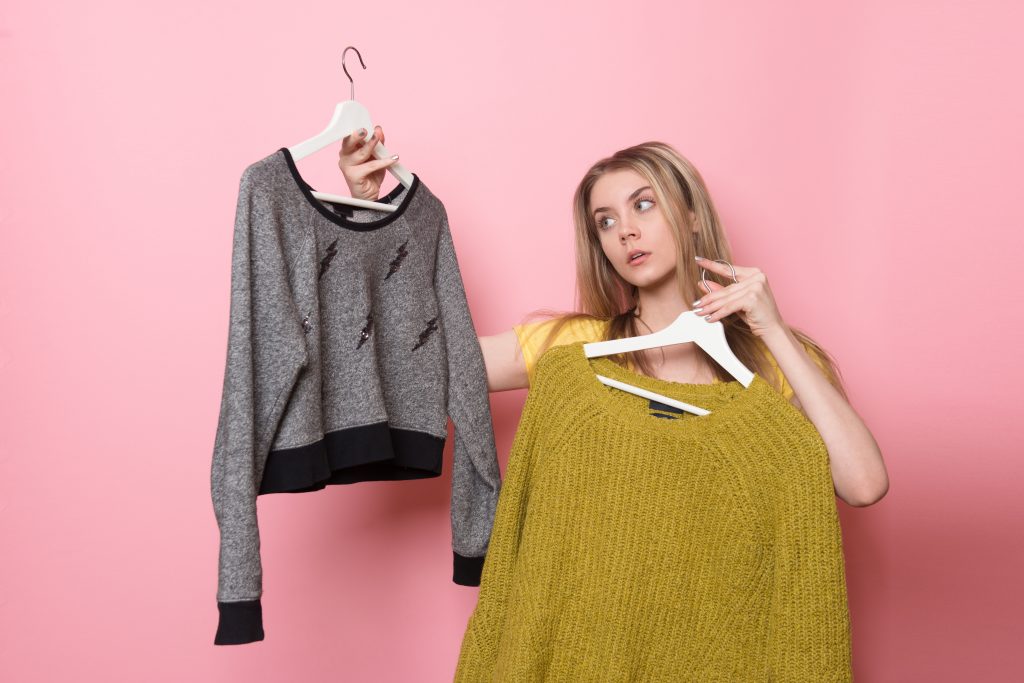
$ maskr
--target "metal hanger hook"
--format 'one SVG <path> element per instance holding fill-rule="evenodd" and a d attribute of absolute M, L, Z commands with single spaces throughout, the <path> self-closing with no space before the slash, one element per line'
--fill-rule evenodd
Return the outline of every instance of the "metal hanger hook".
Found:
<path fill-rule="evenodd" d="M 701 279 L 709 295 L 712 291 L 706 280 L 706 270 L 701 266 Z M 732 277 L 734 282 L 738 282 L 736 276 L 734 267 L 727 261 L 723 259 L 716 259 L 713 261 L 723 263 L 729 266 L 732 273 Z"/>
<path fill-rule="evenodd" d="M 366 66 L 358 49 L 353 46 L 347 46 L 343 52 L 342 59 L 342 67 L 345 74 L 350 81 L 350 99 L 355 99 L 354 94 L 354 82 L 345 65 L 345 56 L 349 49 L 356 52 L 362 67 L 365 71 Z"/>

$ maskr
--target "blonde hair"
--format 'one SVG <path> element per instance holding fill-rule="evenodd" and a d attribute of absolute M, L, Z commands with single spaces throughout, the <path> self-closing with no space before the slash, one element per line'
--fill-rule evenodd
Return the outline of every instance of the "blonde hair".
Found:
<path fill-rule="evenodd" d="M 576 310 L 557 312 L 547 309 L 533 312 L 557 319 L 538 348 L 537 357 L 550 345 L 564 325 L 575 319 L 586 318 L 608 322 L 606 339 L 615 339 L 649 333 L 651 329 L 639 330 L 635 313 L 639 288 L 622 279 L 604 253 L 590 203 L 591 192 L 598 178 L 610 171 L 630 169 L 646 178 L 671 229 L 677 249 L 676 278 L 683 301 L 693 301 L 707 293 L 700 284 L 701 269 L 694 257 L 698 255 L 710 260 L 722 259 L 732 264 L 732 254 L 718 215 L 702 177 L 694 165 L 669 145 L 658 141 L 649 141 L 623 149 L 593 164 L 577 186 L 573 200 L 577 281 Z M 721 319 L 730 348 L 742 363 L 781 391 L 780 381 L 769 359 L 767 348 L 740 317 L 734 314 Z M 791 331 L 810 353 L 816 355 L 830 382 L 846 397 L 838 366 L 833 358 L 806 334 L 790 326 Z M 627 355 L 640 372 L 650 376 L 652 368 L 642 351 L 608 357 L 625 366 Z M 735 379 L 696 345 L 698 352 L 721 381 Z M 733 282 L 708 270 L 704 277 L 725 286 Z"/>

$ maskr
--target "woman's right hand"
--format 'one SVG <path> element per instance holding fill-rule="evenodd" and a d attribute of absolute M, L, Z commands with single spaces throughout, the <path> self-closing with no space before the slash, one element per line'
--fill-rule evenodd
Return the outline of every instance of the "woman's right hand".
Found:
<path fill-rule="evenodd" d="M 366 130 L 355 131 L 343 139 L 339 157 L 339 165 L 353 198 L 375 201 L 378 197 L 386 169 L 398 160 L 397 154 L 390 158 L 376 159 L 373 155 L 373 151 L 377 144 L 384 142 L 384 134 L 381 126 L 375 126 L 373 134 L 366 140 Z"/>

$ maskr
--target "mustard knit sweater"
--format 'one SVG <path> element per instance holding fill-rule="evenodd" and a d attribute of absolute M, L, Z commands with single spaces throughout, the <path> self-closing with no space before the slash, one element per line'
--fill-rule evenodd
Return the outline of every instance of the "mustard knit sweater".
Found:
<path fill-rule="evenodd" d="M 466 628 L 455 677 L 456 682 L 509 681 L 831 682 L 852 680 L 850 630 L 842 541 L 827 450 L 814 425 L 757 374 L 748 388 L 736 381 L 708 384 L 685 384 L 656 379 L 623 368 L 607 357 L 586 358 L 582 341 L 551 348 L 539 359 L 508 462 L 483 571 L 477 604 Z M 648 400 L 599 382 L 597 373 L 709 409 L 710 415 L 681 414 L 675 419 L 653 416 Z"/>

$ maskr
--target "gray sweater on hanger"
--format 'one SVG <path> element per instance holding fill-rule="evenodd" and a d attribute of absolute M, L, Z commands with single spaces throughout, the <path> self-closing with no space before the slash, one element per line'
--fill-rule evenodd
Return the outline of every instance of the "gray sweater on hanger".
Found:
<path fill-rule="evenodd" d="M 454 582 L 478 586 L 501 485 L 483 357 L 467 301 L 444 206 L 415 173 L 412 187 L 399 186 L 378 201 L 399 205 L 393 214 L 319 201 L 301 176 L 287 147 L 248 166 L 241 175 L 232 249 L 230 314 L 225 375 L 211 469 L 212 500 L 221 535 L 217 599 L 220 618 L 214 644 L 237 644 L 263 640 L 262 575 L 256 496 L 271 493 L 315 491 L 329 484 L 439 477 L 450 416 L 454 425 L 451 507 Z"/>

